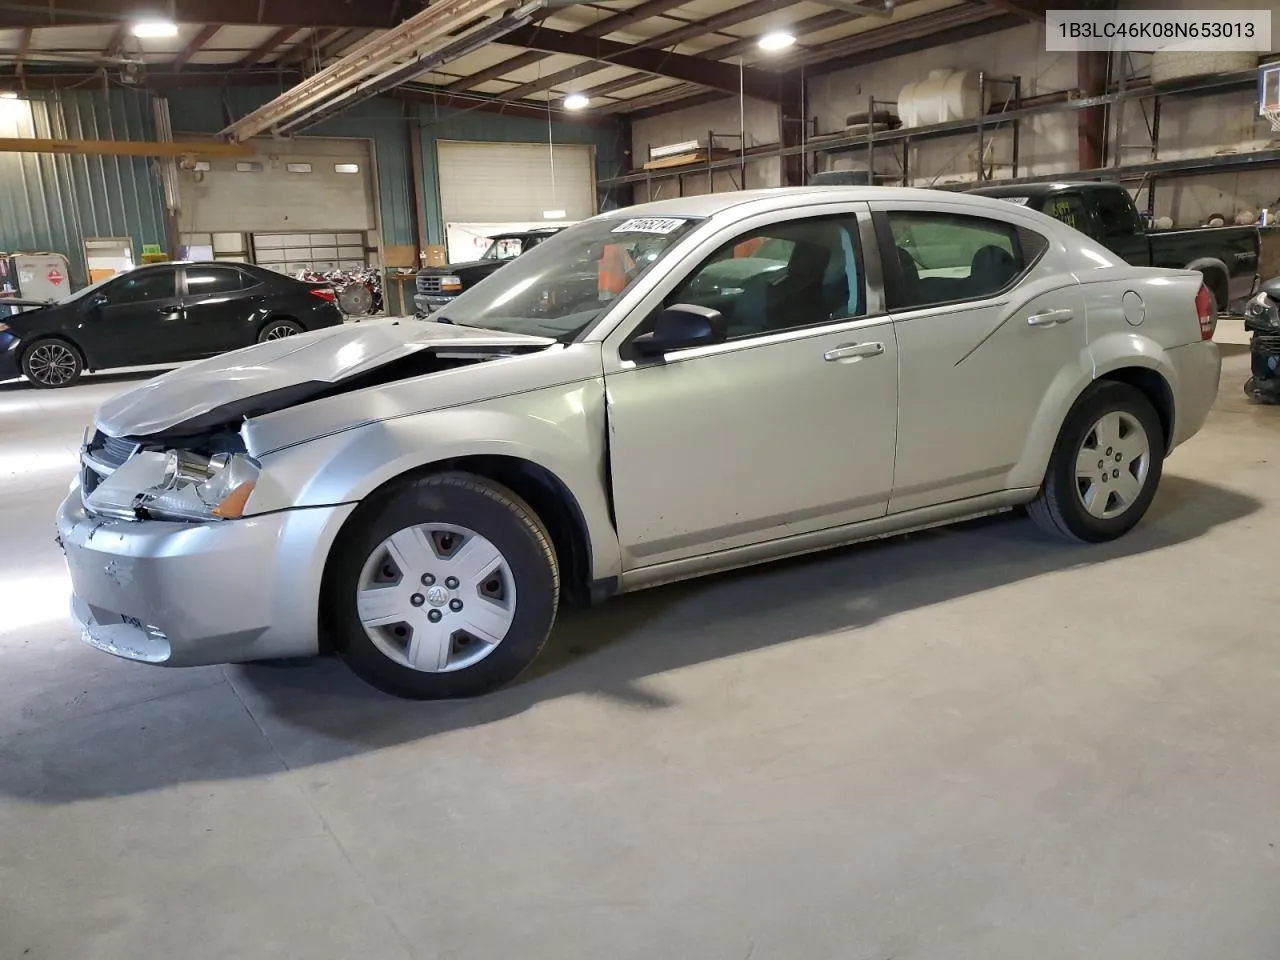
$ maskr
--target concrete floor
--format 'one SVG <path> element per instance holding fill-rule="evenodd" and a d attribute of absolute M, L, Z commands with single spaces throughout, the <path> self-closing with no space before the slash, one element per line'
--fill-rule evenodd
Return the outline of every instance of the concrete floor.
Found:
<path fill-rule="evenodd" d="M 567 620 L 536 676 L 495 696 L 469 703 L 409 704 L 363 688 L 336 662 L 169 671 L 121 662 L 81 646 L 64 615 L 66 584 L 50 521 L 93 406 L 123 385 L 119 378 L 55 393 L 0 386 L 0 959 L 427 958 L 802 960 L 1052 960 L 1069 958 L 1257 960 L 1280 955 L 1280 594 L 1275 585 L 1280 527 L 1280 409 L 1246 406 L 1242 349 L 1230 346 L 1221 399 L 1205 431 L 1173 457 L 1149 519 L 1122 544 L 1076 549 L 1042 538 L 1024 518 L 999 519 L 637 595 Z"/>

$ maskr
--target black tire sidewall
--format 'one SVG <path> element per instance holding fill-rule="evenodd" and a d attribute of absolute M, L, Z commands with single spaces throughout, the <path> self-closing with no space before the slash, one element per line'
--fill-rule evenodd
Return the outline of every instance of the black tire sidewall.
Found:
<path fill-rule="evenodd" d="M 1153 500 L 1161 480 L 1165 446 L 1164 431 L 1157 413 L 1145 396 L 1135 388 L 1121 383 L 1107 382 L 1093 385 L 1075 405 L 1063 426 L 1051 468 L 1053 474 L 1051 488 L 1059 515 L 1072 535 L 1086 542 L 1103 542 L 1119 538 L 1139 523 Z M 1079 495 L 1075 475 L 1076 457 L 1086 436 L 1101 417 L 1110 412 L 1125 412 L 1135 417 L 1146 431 L 1151 459 L 1146 485 L 1136 502 L 1120 516 L 1101 520 L 1088 513 Z"/>
<path fill-rule="evenodd" d="M 305 332 L 303 327 L 295 321 L 285 320 L 270 320 L 259 330 L 258 343 L 269 342 L 266 335 L 272 330 L 281 327 L 288 327 L 293 330 L 295 335 Z"/>
<path fill-rule="evenodd" d="M 35 341 L 28 346 L 22 354 L 21 364 L 22 372 L 29 383 L 40 389 L 57 389 L 70 386 L 78 380 L 84 368 L 84 360 L 79 350 L 73 345 L 64 340 L 56 338 L 44 338 Z M 31 375 L 29 363 L 31 355 L 40 347 L 55 344 L 68 349 L 75 360 L 75 368 L 71 377 L 66 382 L 53 384 L 41 382 Z"/>
<path fill-rule="evenodd" d="M 360 508 L 337 543 L 326 581 L 324 619 L 336 650 L 361 678 L 386 692 L 415 699 L 438 699 L 478 696 L 512 681 L 534 660 L 546 641 L 558 607 L 559 580 L 549 538 L 531 509 L 508 490 L 481 478 L 460 474 L 449 474 L 419 479 L 382 494 Z M 516 583 L 516 613 L 506 637 L 487 657 L 470 667 L 447 673 L 425 673 L 399 664 L 386 657 L 366 634 L 356 611 L 357 582 L 364 564 L 374 549 L 394 533 L 409 526 L 433 522 L 449 523 L 469 528 L 489 540 L 504 555 Z"/>

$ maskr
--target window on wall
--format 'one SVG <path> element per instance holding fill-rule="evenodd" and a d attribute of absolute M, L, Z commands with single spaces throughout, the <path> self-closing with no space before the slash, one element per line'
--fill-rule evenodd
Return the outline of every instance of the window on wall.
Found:
<path fill-rule="evenodd" d="M 891 301 L 896 308 L 918 307 L 992 296 L 1009 286 L 1025 269 L 1025 259 L 1017 228 L 1010 224 L 984 218 L 943 213 L 890 212 L 888 220 L 899 268 L 899 279 Z"/>
<path fill-rule="evenodd" d="M 668 298 L 668 303 L 688 303 L 711 307 L 724 315 L 730 339 L 780 332 L 860 316 L 863 312 L 863 282 L 855 219 L 851 217 L 789 221 L 743 235 L 720 248 L 698 267 Z"/>

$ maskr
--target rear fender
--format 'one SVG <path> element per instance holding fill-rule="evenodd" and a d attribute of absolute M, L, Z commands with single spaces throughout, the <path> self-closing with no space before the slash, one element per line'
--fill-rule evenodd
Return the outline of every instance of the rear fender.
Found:
<path fill-rule="evenodd" d="M 1169 386 L 1173 396 L 1177 397 L 1177 373 L 1164 348 L 1149 338 L 1136 333 L 1117 332 L 1103 336 L 1081 351 L 1073 363 L 1066 364 L 1054 379 L 1045 395 L 1035 421 L 1036 427 L 1031 431 L 1018 463 L 1010 475 L 1007 485 L 1011 488 L 1038 488 L 1042 482 L 1063 424 L 1074 405 L 1092 383 L 1120 369 L 1137 367 L 1149 369 L 1161 375 Z"/>

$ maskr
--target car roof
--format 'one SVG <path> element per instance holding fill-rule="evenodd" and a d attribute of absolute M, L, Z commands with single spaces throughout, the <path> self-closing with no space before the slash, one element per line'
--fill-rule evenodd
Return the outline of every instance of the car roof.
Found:
<path fill-rule="evenodd" d="M 708 218 L 743 205 L 772 201 L 772 205 L 782 201 L 833 202 L 872 202 L 888 200 L 942 202 L 983 203 L 972 194 L 923 188 L 880 186 L 832 185 L 755 189 L 669 199 L 645 203 L 600 215 L 604 217 L 673 217 Z"/>

